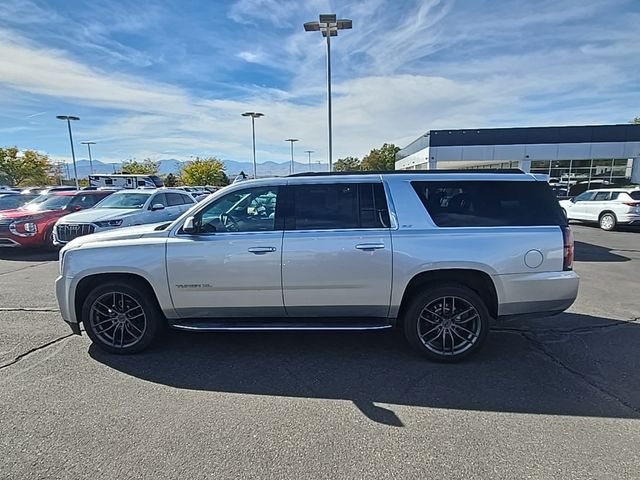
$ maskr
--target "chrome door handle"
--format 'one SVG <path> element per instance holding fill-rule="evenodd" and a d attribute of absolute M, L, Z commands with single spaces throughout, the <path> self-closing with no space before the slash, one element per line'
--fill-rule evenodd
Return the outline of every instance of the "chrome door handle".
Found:
<path fill-rule="evenodd" d="M 365 251 L 370 251 L 380 249 L 384 249 L 385 245 L 381 243 L 370 243 L 366 244 L 358 244 L 354 247 L 357 249 Z"/>
<path fill-rule="evenodd" d="M 248 252 L 256 254 L 263 254 L 277 251 L 275 247 L 250 247 L 249 249 L 248 247 Z"/>

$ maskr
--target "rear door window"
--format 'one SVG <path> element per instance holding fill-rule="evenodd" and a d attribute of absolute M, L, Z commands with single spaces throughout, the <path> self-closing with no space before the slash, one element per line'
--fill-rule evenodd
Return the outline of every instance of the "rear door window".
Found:
<path fill-rule="evenodd" d="M 598 191 L 594 197 L 593 197 L 592 201 L 608 201 L 610 198 L 610 192 L 602 191 L 599 192 Z"/>
<path fill-rule="evenodd" d="M 373 228 L 389 228 L 389 213 L 382 183 L 338 183 L 334 184 L 292 185 L 293 205 L 287 217 L 286 224 L 288 230 L 327 230 Z"/>
<path fill-rule="evenodd" d="M 165 194 L 167 198 L 168 207 L 181 205 L 184 203 L 182 197 L 182 195 L 177 193 L 165 193 Z"/>
<path fill-rule="evenodd" d="M 506 226 L 530 226 L 565 225 L 566 221 L 558 202 L 548 185 L 543 182 L 475 181 L 415 181 L 412 185 L 435 224 L 441 227 Z"/>

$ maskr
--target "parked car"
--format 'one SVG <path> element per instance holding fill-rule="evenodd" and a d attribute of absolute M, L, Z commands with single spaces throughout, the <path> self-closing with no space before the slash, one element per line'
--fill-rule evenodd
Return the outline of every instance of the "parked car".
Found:
<path fill-rule="evenodd" d="M 73 212 L 92 207 L 112 192 L 89 192 L 63 191 L 45 195 L 41 202 L 41 195 L 32 201 L 38 203 L 29 203 L 18 209 L 3 211 L 0 215 L 0 247 L 52 247 L 52 233 L 55 222 L 60 218 Z"/>
<path fill-rule="evenodd" d="M 53 241 L 55 245 L 63 245 L 77 237 L 122 227 L 173 221 L 192 206 L 196 202 L 192 196 L 184 191 L 164 189 L 130 189 L 117 191 L 90 211 L 79 212 L 62 218 L 58 221 L 54 230 Z"/>
<path fill-rule="evenodd" d="M 568 220 L 577 220 L 587 222 L 598 223 L 601 229 L 609 231 L 615 229 L 617 225 L 627 225 L 640 224 L 640 189 L 609 188 L 607 189 L 589 190 L 569 200 L 561 200 L 560 204 Z"/>
<path fill-rule="evenodd" d="M 94 344 L 113 353 L 133 353 L 147 348 L 166 326 L 189 331 L 262 330 L 375 330 L 402 327 L 409 343 L 430 359 L 448 362 L 460 360 L 481 348 L 493 318 L 560 313 L 576 299 L 579 278 L 572 270 L 573 238 L 565 218 L 547 183 L 523 173 L 444 172 L 437 171 L 372 174 L 311 174 L 243 181 L 216 193 L 170 224 L 130 228 L 73 239 L 61 252 L 56 291 L 62 317 L 78 335 L 81 321 Z"/>
<path fill-rule="evenodd" d="M 13 192 L 8 194 L 3 191 L 0 191 L 0 212 L 4 210 L 11 210 L 19 208 L 38 197 L 40 195 L 32 194 L 22 194 Z"/>

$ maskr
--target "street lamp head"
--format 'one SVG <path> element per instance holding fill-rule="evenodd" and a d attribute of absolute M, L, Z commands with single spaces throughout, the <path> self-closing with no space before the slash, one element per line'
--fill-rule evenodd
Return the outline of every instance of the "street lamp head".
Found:
<path fill-rule="evenodd" d="M 336 23 L 337 19 L 337 18 L 336 14 L 320 14 L 319 17 L 319 22 L 322 23 Z"/>
<path fill-rule="evenodd" d="M 316 152 L 312 150 L 308 150 L 303 153 L 305 153 L 310 154 Z"/>
<path fill-rule="evenodd" d="M 60 120 L 66 120 L 64 121 L 70 120 L 68 121 L 80 120 L 80 118 L 76 116 L 60 115 L 56 116 L 56 118 Z"/>
<path fill-rule="evenodd" d="M 93 141 L 82 141 L 81 144 L 89 145 L 93 145 L 97 143 Z"/>
<path fill-rule="evenodd" d="M 308 23 L 304 23 L 304 27 L 305 31 L 318 31 L 320 30 L 320 26 L 319 22 L 306 22 Z"/>
<path fill-rule="evenodd" d="M 295 142 L 299 141 L 299 139 L 291 138 L 287 139 L 284 141 L 291 142 Z"/>
<path fill-rule="evenodd" d="M 259 112 L 246 112 L 241 114 L 244 117 L 248 117 L 259 118 L 264 116 L 264 114 Z"/>

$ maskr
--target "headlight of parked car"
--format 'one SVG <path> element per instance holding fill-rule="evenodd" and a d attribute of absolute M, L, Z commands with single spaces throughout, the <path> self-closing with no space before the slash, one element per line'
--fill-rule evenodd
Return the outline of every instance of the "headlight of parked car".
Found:
<path fill-rule="evenodd" d="M 9 229 L 12 234 L 22 237 L 29 237 L 33 236 L 37 234 L 38 230 L 37 224 L 30 222 L 14 222 L 9 225 Z"/>
<path fill-rule="evenodd" d="M 123 224 L 123 219 L 114 219 L 116 220 L 100 221 L 94 222 L 97 226 L 102 227 L 117 227 Z"/>

